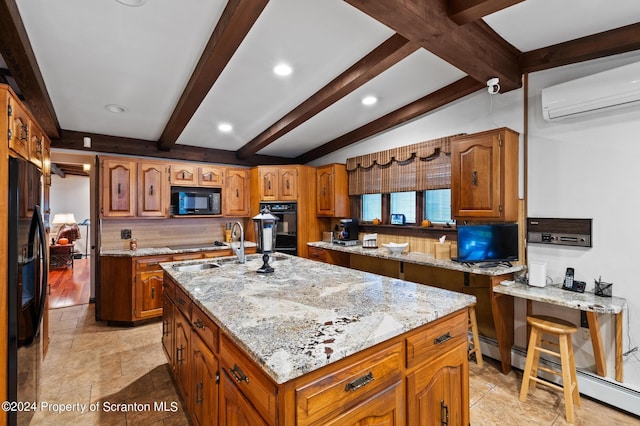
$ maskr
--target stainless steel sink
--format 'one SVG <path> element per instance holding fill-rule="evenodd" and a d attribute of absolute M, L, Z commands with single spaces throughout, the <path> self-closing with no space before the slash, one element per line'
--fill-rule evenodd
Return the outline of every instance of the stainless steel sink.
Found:
<path fill-rule="evenodd" d="M 196 264 L 177 265 L 172 267 L 175 270 L 181 272 L 196 272 L 202 270 L 216 268 L 220 267 L 221 265 L 214 263 L 194 263 Z"/>

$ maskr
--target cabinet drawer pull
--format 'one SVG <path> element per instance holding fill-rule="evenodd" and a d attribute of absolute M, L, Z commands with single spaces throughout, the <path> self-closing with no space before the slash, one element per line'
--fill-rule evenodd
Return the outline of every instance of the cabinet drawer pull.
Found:
<path fill-rule="evenodd" d="M 182 305 L 186 304 L 186 301 L 179 297 L 178 298 L 178 302 L 181 306 Z"/>
<path fill-rule="evenodd" d="M 203 329 L 205 328 L 205 324 L 202 322 L 200 318 L 198 318 L 194 323 L 195 327 L 199 329 Z"/>
<path fill-rule="evenodd" d="M 436 345 L 444 343 L 452 338 L 450 332 L 445 333 L 447 334 L 442 335 L 434 340 L 434 345 Z"/>
<path fill-rule="evenodd" d="M 153 262 L 149 262 L 147 263 L 147 267 L 151 266 L 155 266 L 159 264 L 159 262 L 157 261 Z"/>
<path fill-rule="evenodd" d="M 238 383 L 244 382 L 248 384 L 249 383 L 249 379 L 240 368 L 237 364 L 234 364 L 234 366 L 230 371 L 234 378 Z"/>
<path fill-rule="evenodd" d="M 352 391 L 364 386 L 374 380 L 373 374 L 374 373 L 370 372 L 369 373 L 351 382 L 346 384 L 345 389 L 346 392 Z"/>

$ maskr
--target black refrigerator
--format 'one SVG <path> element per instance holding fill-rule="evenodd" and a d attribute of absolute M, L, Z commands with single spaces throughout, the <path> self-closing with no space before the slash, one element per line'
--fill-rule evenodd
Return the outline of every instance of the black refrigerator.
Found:
<path fill-rule="evenodd" d="M 42 175 L 39 169 L 29 162 L 15 158 L 9 158 L 8 243 L 8 356 L 7 393 L 9 401 L 38 403 L 40 367 L 42 359 L 41 324 L 45 306 L 45 301 L 48 282 L 48 266 L 46 235 L 41 213 L 42 185 Z M 34 411 L 8 411 L 8 425 L 28 424 Z"/>

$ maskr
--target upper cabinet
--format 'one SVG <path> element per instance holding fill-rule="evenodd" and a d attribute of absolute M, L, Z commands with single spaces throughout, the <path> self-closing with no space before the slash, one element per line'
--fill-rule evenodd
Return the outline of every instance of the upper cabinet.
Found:
<path fill-rule="evenodd" d="M 298 198 L 298 168 L 295 166 L 259 166 L 258 171 L 260 201 L 296 201 Z"/>
<path fill-rule="evenodd" d="M 198 181 L 198 167 L 194 165 L 187 163 L 173 163 L 170 167 L 170 180 L 172 186 L 196 186 Z"/>
<path fill-rule="evenodd" d="M 518 133 L 506 128 L 502 128 L 475 134 L 460 136 L 451 140 L 452 167 L 451 172 L 452 217 L 457 220 L 473 220 L 518 221 L 518 152 L 519 146 Z"/>
<path fill-rule="evenodd" d="M 250 174 L 248 169 L 226 169 L 224 178 L 225 182 L 223 198 L 222 202 L 223 206 L 223 212 L 224 216 L 228 216 L 249 217 L 249 178 Z"/>
<path fill-rule="evenodd" d="M 103 158 L 101 162 L 100 172 L 101 180 L 101 196 L 102 204 L 100 209 L 102 217 L 134 217 L 136 214 L 136 175 L 137 169 L 135 160 L 123 158 Z"/>
<path fill-rule="evenodd" d="M 9 148 L 19 155 L 26 159 L 29 159 L 29 133 L 30 121 L 26 109 L 21 105 L 17 99 L 11 96 L 8 96 L 8 101 L 7 110 L 9 122 L 8 136 L 9 144 Z"/>
<path fill-rule="evenodd" d="M 210 166 L 199 166 L 198 169 L 198 185 L 208 187 L 222 187 L 224 182 L 224 169 L 220 167 Z"/>
<path fill-rule="evenodd" d="M 139 162 L 137 172 L 137 188 L 138 192 L 137 197 L 138 203 L 137 216 L 144 217 L 168 217 L 169 201 L 168 167 L 159 162 Z"/>
<path fill-rule="evenodd" d="M 316 188 L 317 202 L 317 216 L 338 217 L 349 217 L 349 211 L 348 182 L 346 168 L 344 164 L 331 164 L 316 168 L 316 176 L 317 184 Z"/>

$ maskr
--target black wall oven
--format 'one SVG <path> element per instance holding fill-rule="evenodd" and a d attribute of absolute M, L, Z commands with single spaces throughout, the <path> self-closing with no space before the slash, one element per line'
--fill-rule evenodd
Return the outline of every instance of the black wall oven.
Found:
<path fill-rule="evenodd" d="M 276 242 L 275 251 L 293 255 L 297 255 L 297 203 L 271 202 L 262 202 L 260 205 L 260 210 L 267 206 L 271 213 L 279 219 L 276 226 Z"/>
<path fill-rule="evenodd" d="M 40 367 L 42 359 L 41 334 L 41 324 L 44 312 L 48 279 L 46 235 L 40 211 L 42 178 L 40 170 L 27 161 L 9 157 L 8 248 L 8 348 L 7 378 L 8 390 L 8 401 L 22 403 L 27 402 L 38 403 Z M 18 410 L 14 408 L 8 411 L 8 425 L 29 424 L 34 411 Z"/>

